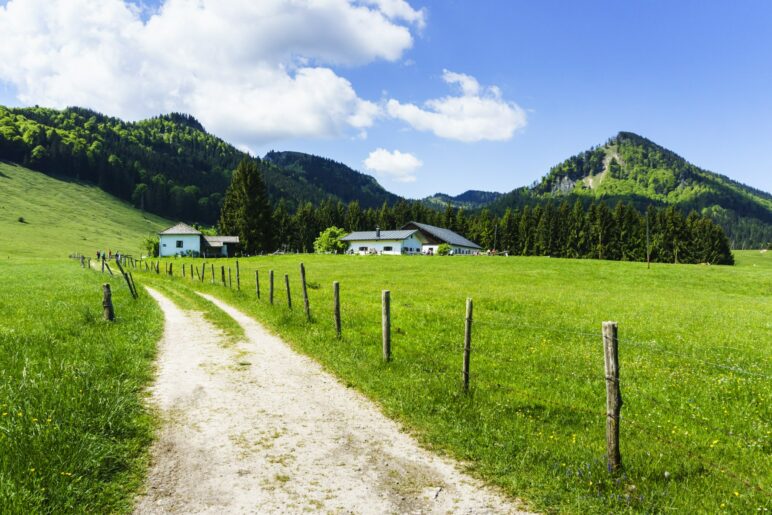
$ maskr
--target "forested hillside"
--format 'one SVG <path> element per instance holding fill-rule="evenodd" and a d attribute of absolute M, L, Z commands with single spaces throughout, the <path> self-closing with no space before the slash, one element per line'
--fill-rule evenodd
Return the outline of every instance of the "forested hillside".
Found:
<path fill-rule="evenodd" d="M 454 196 L 442 193 L 438 193 L 420 200 L 425 204 L 439 209 L 443 209 L 449 205 L 455 208 L 461 208 L 469 210 L 482 208 L 491 203 L 503 195 L 501 193 L 475 190 L 469 190 L 461 194 Z"/>
<path fill-rule="evenodd" d="M 612 205 L 621 200 L 629 203 L 641 210 L 649 205 L 662 206 L 674 206 L 685 213 L 694 210 L 713 219 L 725 229 L 734 248 L 762 247 L 772 241 L 772 195 L 736 182 L 724 176 L 701 169 L 669 150 L 633 133 L 621 132 L 605 144 L 574 156 L 552 168 L 548 174 L 530 188 L 517 189 L 500 198 L 488 207 L 501 214 L 508 207 L 519 207 L 536 204 L 548 199 L 578 199 L 586 203 L 592 200 L 603 200 Z"/>
<path fill-rule="evenodd" d="M 288 172 L 294 172 L 298 178 L 330 194 L 346 203 L 357 200 L 363 208 L 378 207 L 385 202 L 392 204 L 402 198 L 387 191 L 371 176 L 356 171 L 341 163 L 325 158 L 299 152 L 278 152 L 272 151 L 265 155 L 264 160 L 277 166 Z"/>
<path fill-rule="evenodd" d="M 176 113 L 132 123 L 81 108 L 58 110 L 43 108 L 7 108 L 0 106 L 0 159 L 14 162 L 51 175 L 92 182 L 104 190 L 145 210 L 174 219 L 210 224 L 216 223 L 232 173 L 245 154 L 219 138 L 207 133 L 199 122 L 191 116 Z M 396 201 L 399 197 L 386 191 L 374 179 L 327 159 L 296 153 L 273 154 L 287 169 L 268 162 L 262 168 L 270 197 L 275 204 L 283 199 L 285 207 L 292 210 L 309 202 L 317 205 L 326 198 L 347 201 L 356 200 L 368 207 Z"/>

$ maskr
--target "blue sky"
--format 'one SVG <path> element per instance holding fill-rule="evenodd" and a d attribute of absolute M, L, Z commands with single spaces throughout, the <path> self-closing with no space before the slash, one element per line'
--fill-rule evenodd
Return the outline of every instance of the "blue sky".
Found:
<path fill-rule="evenodd" d="M 0 104 L 86 105 L 106 113 L 135 119 L 168 109 L 192 111 L 214 133 L 261 156 L 269 150 L 297 150 L 323 155 L 375 176 L 388 190 L 414 198 L 441 191 L 455 195 L 469 189 L 505 191 L 533 182 L 566 157 L 603 142 L 621 130 L 636 132 L 678 153 L 695 164 L 767 191 L 772 191 L 772 30 L 772 2 L 636 1 L 627 2 L 481 1 L 328 0 L 329 10 L 323 13 L 277 7 L 244 7 L 246 14 L 233 14 L 218 6 L 195 12 L 187 0 L 145 5 L 145 12 L 122 9 L 120 0 L 71 0 L 56 8 L 44 3 L 55 14 L 41 22 L 39 11 L 12 9 L 14 3 L 34 4 L 43 0 L 0 1 L 0 27 L 12 43 L 0 60 Z M 261 25 L 224 32 L 215 27 L 230 16 L 265 17 L 260 8 L 281 11 L 280 26 Z M 32 35 L 45 38 L 40 48 L 18 50 Z M 206 40 L 207 48 L 187 39 L 186 29 Z M 83 35 L 103 32 L 122 34 L 109 40 L 98 35 L 82 41 Z M 77 58 L 95 47 L 103 49 L 86 59 Z M 252 2 L 231 1 L 232 11 Z M 69 16 L 74 3 L 82 15 Z M 82 21 L 89 7 L 94 19 Z M 27 32 L 14 28 L 26 21 Z M 102 63 L 105 54 L 116 62 Z M 175 69 L 174 78 L 163 73 Z"/>

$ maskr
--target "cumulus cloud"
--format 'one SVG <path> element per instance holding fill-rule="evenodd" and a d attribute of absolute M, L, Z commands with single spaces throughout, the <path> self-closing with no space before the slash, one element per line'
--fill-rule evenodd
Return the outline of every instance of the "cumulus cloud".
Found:
<path fill-rule="evenodd" d="M 498 86 L 482 87 L 474 77 L 464 74 L 443 70 L 443 80 L 450 85 L 456 85 L 460 91 L 460 96 L 449 96 L 425 101 L 423 108 L 413 104 L 404 104 L 392 99 L 387 102 L 386 109 L 389 116 L 404 121 L 417 130 L 432 132 L 439 137 L 466 142 L 475 142 L 484 140 L 501 141 L 510 139 L 516 131 L 524 127 L 527 122 L 525 111 L 513 102 L 504 100 Z"/>
<path fill-rule="evenodd" d="M 390 179 L 400 182 L 414 182 L 416 179 L 415 171 L 423 165 L 422 161 L 410 153 L 403 153 L 398 150 L 391 152 L 382 148 L 378 148 L 370 153 L 368 157 L 364 160 L 364 164 L 367 169 L 374 172 L 381 177 Z"/>
<path fill-rule="evenodd" d="M 11 0 L 0 8 L 0 80 L 14 85 L 22 102 L 58 107 L 81 105 L 133 120 L 169 111 L 189 112 L 199 118 L 209 129 L 237 143 L 261 143 L 287 137 L 328 137 L 370 127 L 379 113 L 378 105 L 358 97 L 351 83 L 333 71 L 332 66 L 355 66 L 378 60 L 397 61 L 412 44 L 411 28 L 422 28 L 425 16 L 403 0 L 229 0 L 167 0 L 153 12 L 124 0 Z"/>

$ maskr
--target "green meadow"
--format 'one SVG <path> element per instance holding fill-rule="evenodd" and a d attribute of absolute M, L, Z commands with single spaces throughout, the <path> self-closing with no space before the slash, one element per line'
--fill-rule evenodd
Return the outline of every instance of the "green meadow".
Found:
<path fill-rule="evenodd" d="M 267 256 L 239 260 L 241 291 L 236 291 L 235 260 L 207 260 L 204 281 L 190 278 L 190 263 L 202 267 L 201 259 L 172 259 L 174 278 L 148 272 L 138 276 L 173 288 L 211 292 L 261 320 L 302 352 L 314 357 L 347 384 L 365 393 L 430 447 L 463 460 L 472 472 L 526 500 L 533 509 L 566 512 L 754 512 L 772 509 L 772 253 L 743 252 L 734 267 L 630 263 L 517 257 Z M 605 394 L 601 322 L 618 321 L 622 395 L 621 448 L 624 471 L 615 477 L 607 473 L 605 455 Z M 470 394 L 460 391 L 465 298 L 474 298 L 474 313 Z M 387 364 L 381 360 L 381 290 L 391 290 L 393 361 Z M 343 337 L 336 339 L 332 315 L 332 281 L 341 281 Z M 306 263 L 312 323 L 305 321 L 299 278 L 299 263 Z M 268 301 L 268 270 L 275 270 L 275 304 Z M 291 275 L 292 311 L 287 308 L 284 273 Z M 231 268 L 232 288 L 220 284 L 221 267 Z M 255 271 L 261 276 L 261 299 L 256 296 Z M 211 264 L 215 265 L 216 284 L 211 284 Z M 185 263 L 187 278 L 180 277 Z"/>
<path fill-rule="evenodd" d="M 158 308 L 147 295 L 133 301 L 123 280 L 83 269 L 67 255 L 76 251 L 92 256 L 98 249 L 138 253 L 145 236 L 171 224 L 158 217 L 144 214 L 91 186 L 59 180 L 16 166 L 0 162 L 0 404 L 0 513 L 131 512 L 134 497 L 143 480 L 155 417 L 144 406 L 145 389 L 152 379 L 156 341 L 160 338 L 163 320 Z M 111 283 L 117 318 L 113 324 L 102 321 L 102 283 Z"/>
<path fill-rule="evenodd" d="M 56 260 L 15 259 L 0 265 L 3 287 L 0 295 L 0 504 L 2 513 L 57 513 L 68 512 L 101 513 L 130 511 L 134 494 L 141 484 L 146 466 L 148 446 L 152 438 L 153 418 L 143 405 L 144 390 L 152 379 L 155 345 L 161 334 L 163 318 L 154 302 L 146 295 L 135 301 L 120 278 L 101 277 L 98 273 L 81 269 L 76 261 L 62 258 Z M 113 324 L 102 320 L 101 285 L 104 281 L 111 283 L 117 318 Z"/>

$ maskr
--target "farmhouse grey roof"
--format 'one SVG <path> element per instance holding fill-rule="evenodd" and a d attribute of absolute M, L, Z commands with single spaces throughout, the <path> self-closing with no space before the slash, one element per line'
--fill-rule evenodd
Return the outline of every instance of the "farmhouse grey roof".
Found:
<path fill-rule="evenodd" d="M 412 221 L 402 227 L 403 230 L 412 228 L 420 230 L 432 236 L 437 239 L 449 244 L 454 245 L 478 249 L 482 249 L 479 245 L 448 229 L 438 227 Z"/>
<path fill-rule="evenodd" d="M 394 230 L 380 231 L 380 236 L 377 236 L 377 231 L 365 231 L 353 232 L 340 239 L 342 241 L 354 241 L 387 240 L 403 240 L 409 237 L 418 231 L 414 229 L 412 230 Z"/>
<path fill-rule="evenodd" d="M 194 228 L 184 223 L 181 222 L 159 233 L 159 235 L 201 235 L 202 233 Z"/>

